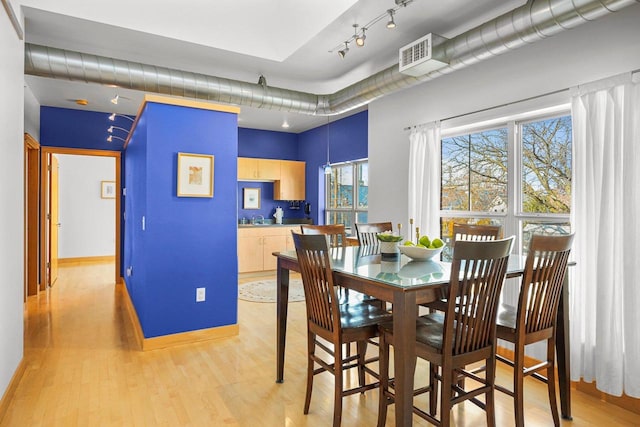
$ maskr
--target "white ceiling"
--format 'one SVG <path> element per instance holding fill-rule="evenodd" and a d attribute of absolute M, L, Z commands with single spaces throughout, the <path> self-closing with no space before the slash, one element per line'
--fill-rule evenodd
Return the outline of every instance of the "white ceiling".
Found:
<path fill-rule="evenodd" d="M 526 0 L 415 0 L 395 14 L 396 29 L 386 29 L 386 17 L 368 30 L 365 46 L 358 49 L 352 42 L 346 58 L 340 59 L 337 52 L 352 35 L 354 23 L 364 25 L 396 5 L 395 0 L 181 0 L 112 0 L 100 3 L 83 0 L 22 0 L 26 42 L 255 83 L 262 73 L 266 78 L 268 85 L 318 94 L 332 93 L 397 63 L 399 48 L 431 32 L 450 38 L 523 4 Z M 143 96 L 141 92 L 85 83 L 26 76 L 26 81 L 41 105 L 130 114 L 135 114 Z M 328 118 L 254 108 L 241 107 L 239 126 L 259 129 L 300 132 L 326 123 Z M 116 107 L 108 101 L 117 94 L 122 97 Z M 88 99 L 88 106 L 77 106 L 75 99 Z M 288 121 L 290 128 L 282 129 L 282 121 Z"/>

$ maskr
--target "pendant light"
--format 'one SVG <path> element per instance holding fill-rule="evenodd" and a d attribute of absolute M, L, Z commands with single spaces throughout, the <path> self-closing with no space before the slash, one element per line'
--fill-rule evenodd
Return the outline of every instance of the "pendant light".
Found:
<path fill-rule="evenodd" d="M 329 126 L 330 120 L 328 116 L 327 119 L 327 127 L 326 125 L 327 131 L 326 130 L 327 138 L 327 161 L 325 165 L 324 166 L 324 174 L 327 175 L 331 175 L 332 171 L 332 169 L 330 163 L 330 147 Z"/>

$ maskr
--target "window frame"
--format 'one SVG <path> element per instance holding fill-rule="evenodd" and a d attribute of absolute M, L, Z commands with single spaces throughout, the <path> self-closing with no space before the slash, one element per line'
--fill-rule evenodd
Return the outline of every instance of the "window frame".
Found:
<path fill-rule="evenodd" d="M 442 140 L 458 136 L 468 135 L 505 127 L 507 128 L 507 208 L 505 212 L 501 212 L 446 210 L 440 209 L 440 220 L 450 217 L 463 218 L 491 218 L 499 219 L 502 223 L 504 236 L 516 235 L 514 254 L 524 255 L 526 248 L 523 248 L 523 224 L 528 221 L 544 223 L 552 223 L 565 222 L 570 224 L 571 213 L 562 214 L 556 213 L 538 213 L 524 212 L 523 207 L 524 196 L 522 182 L 523 165 L 522 160 L 523 147 L 522 138 L 522 127 L 527 124 L 567 116 L 571 117 L 571 111 L 569 106 L 559 107 L 547 112 L 534 112 L 519 114 L 489 123 L 478 123 L 477 127 L 472 124 L 442 131 L 440 148 L 442 151 Z M 573 170 L 573 155 L 570 162 Z M 441 178 L 441 191 L 442 189 L 442 176 Z"/>
<path fill-rule="evenodd" d="M 368 203 L 367 205 L 367 209 L 358 208 L 358 197 L 360 185 L 360 180 L 359 165 L 366 164 L 368 169 L 368 158 L 351 161 L 330 164 L 331 168 L 343 167 L 350 165 L 352 168 L 352 174 L 354 183 L 352 190 L 352 198 L 353 202 L 351 208 L 330 208 L 330 194 L 329 196 L 331 174 L 325 175 L 325 185 L 324 198 L 325 202 L 324 219 L 324 224 L 332 224 L 329 220 L 332 213 L 350 213 L 353 219 L 353 224 L 357 223 L 358 214 L 363 213 L 368 214 Z M 345 228 L 349 234 L 354 234 L 350 227 Z"/>

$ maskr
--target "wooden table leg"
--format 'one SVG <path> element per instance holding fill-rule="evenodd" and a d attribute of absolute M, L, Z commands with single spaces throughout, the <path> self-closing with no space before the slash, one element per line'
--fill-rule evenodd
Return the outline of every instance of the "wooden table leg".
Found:
<path fill-rule="evenodd" d="M 413 418 L 413 397 L 414 377 L 416 361 L 415 350 L 416 328 L 416 294 L 411 292 L 398 292 L 393 301 L 394 366 L 395 386 L 395 408 L 396 426 L 411 426 Z"/>
<path fill-rule="evenodd" d="M 556 336 L 556 347 L 560 401 L 562 419 L 572 420 L 571 409 L 570 365 L 569 319 L 568 294 L 569 290 L 568 277 L 567 271 L 559 303 Z"/>
<path fill-rule="evenodd" d="M 276 383 L 282 383 L 283 381 L 285 348 L 286 340 L 286 332 L 289 288 L 289 270 L 285 268 L 281 265 L 281 259 L 278 257 L 277 276 L 277 302 L 276 306 L 277 312 L 277 372 Z"/>

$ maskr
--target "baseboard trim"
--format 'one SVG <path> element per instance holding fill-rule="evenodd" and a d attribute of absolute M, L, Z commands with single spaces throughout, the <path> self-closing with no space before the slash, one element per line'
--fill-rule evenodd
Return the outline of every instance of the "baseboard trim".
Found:
<path fill-rule="evenodd" d="M 129 317 L 131 325 L 133 328 L 138 350 L 144 350 L 144 335 L 138 318 L 137 313 L 133 304 L 127 288 L 126 284 L 124 280 L 117 284 L 117 287 L 121 288 L 123 294 L 125 307 Z"/>
<path fill-rule="evenodd" d="M 112 256 L 100 256 L 82 257 L 78 257 L 58 258 L 58 266 L 72 266 L 89 264 L 106 263 L 111 263 L 115 262 L 115 256 L 111 255 Z"/>
<path fill-rule="evenodd" d="M 142 351 L 147 351 L 160 349 L 180 345 L 231 337 L 239 335 L 239 325 L 237 324 L 185 332 L 150 338 L 145 338 L 135 309 L 125 284 L 122 283 L 117 286 L 121 286 L 123 291 L 124 301 L 134 332 L 138 349 Z"/>
<path fill-rule="evenodd" d="M 175 346 L 231 337 L 239 335 L 239 324 L 234 324 L 219 327 L 197 330 L 151 338 L 145 338 L 143 344 L 143 351 L 153 350 Z"/>
<path fill-rule="evenodd" d="M 571 386 L 576 390 L 588 394 L 606 402 L 640 415 L 640 399 L 635 398 L 625 395 L 620 397 L 610 395 L 597 389 L 595 383 L 587 383 L 582 380 L 578 381 L 571 381 Z M 496 353 L 513 361 L 514 353 L 512 350 L 498 346 Z M 541 361 L 525 355 L 525 366 L 533 366 Z M 556 369 L 556 378 L 557 376 L 557 367 Z"/>
<path fill-rule="evenodd" d="M 627 395 L 617 396 L 610 395 L 597 389 L 595 382 L 589 383 L 582 381 L 575 383 L 576 390 L 586 393 L 606 402 L 620 407 L 636 414 L 640 415 L 640 399 L 631 397 Z"/>
<path fill-rule="evenodd" d="M 9 383 L 5 392 L 0 400 L 0 422 L 2 421 L 8 409 L 11 400 L 19 383 L 23 376 L 26 369 L 26 364 L 23 356 L 20 362 L 13 375 Z"/>

